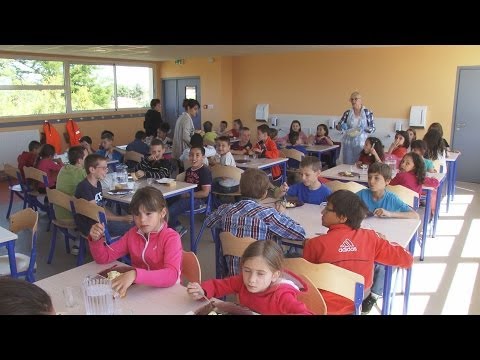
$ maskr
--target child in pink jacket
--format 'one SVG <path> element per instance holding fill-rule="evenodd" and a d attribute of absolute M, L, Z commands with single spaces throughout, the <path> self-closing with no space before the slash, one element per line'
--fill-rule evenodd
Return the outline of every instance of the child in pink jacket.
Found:
<path fill-rule="evenodd" d="M 165 220 L 167 212 L 166 202 L 160 190 L 150 186 L 137 190 L 133 197 L 130 205 L 135 225 L 117 241 L 109 245 L 104 245 L 104 241 L 97 241 L 104 238 L 105 227 L 101 223 L 97 223 L 92 226 L 89 236 L 89 245 L 92 256 L 96 262 L 102 264 L 111 262 L 128 254 L 131 258 L 132 270 L 124 273 L 112 281 L 112 288 L 124 297 L 127 290 L 133 283 L 143 284 L 158 287 L 169 287 L 180 281 L 182 254 L 182 246 L 179 234 L 168 226 Z"/>

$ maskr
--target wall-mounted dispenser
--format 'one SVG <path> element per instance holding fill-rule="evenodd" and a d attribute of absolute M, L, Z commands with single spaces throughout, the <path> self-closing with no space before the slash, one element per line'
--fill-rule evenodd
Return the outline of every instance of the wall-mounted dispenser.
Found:
<path fill-rule="evenodd" d="M 270 122 L 269 126 L 274 127 L 276 127 L 278 124 L 278 117 L 274 116 L 273 116 L 268 119 L 270 119 L 269 123 Z"/>
<path fill-rule="evenodd" d="M 256 121 L 263 121 L 267 122 L 268 121 L 269 109 L 269 104 L 258 104 L 256 107 L 256 118 L 255 116 Z"/>
<path fill-rule="evenodd" d="M 402 122 L 400 121 L 396 121 L 395 124 L 395 131 L 401 131 L 402 129 Z"/>
<path fill-rule="evenodd" d="M 329 126 L 328 124 L 329 129 L 334 129 L 336 124 L 336 123 L 335 119 L 329 119 L 328 122 Z"/>
<path fill-rule="evenodd" d="M 423 127 L 423 129 L 426 125 L 426 120 L 427 106 L 411 106 L 409 125 L 409 126 L 414 127 Z"/>

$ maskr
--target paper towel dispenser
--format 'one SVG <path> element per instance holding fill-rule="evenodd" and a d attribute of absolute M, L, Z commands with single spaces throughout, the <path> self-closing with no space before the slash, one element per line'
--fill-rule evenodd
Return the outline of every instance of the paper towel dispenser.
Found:
<path fill-rule="evenodd" d="M 414 127 L 423 127 L 423 129 L 426 125 L 426 120 L 427 106 L 411 106 L 409 125 L 409 126 Z"/>
<path fill-rule="evenodd" d="M 269 109 L 269 104 L 258 104 L 256 108 L 256 121 L 268 121 Z"/>

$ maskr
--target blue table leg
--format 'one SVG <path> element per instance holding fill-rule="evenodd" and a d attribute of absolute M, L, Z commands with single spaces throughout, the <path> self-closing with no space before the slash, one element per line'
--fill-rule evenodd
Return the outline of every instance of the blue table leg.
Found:
<path fill-rule="evenodd" d="M 433 221 L 432 234 L 433 239 L 436 235 L 436 228 L 439 216 L 440 208 L 440 206 L 442 198 L 443 185 L 444 181 L 441 181 L 437 190 L 437 194 L 436 203 Z"/>
<path fill-rule="evenodd" d="M 217 228 L 211 228 L 212 236 L 215 246 L 215 262 L 216 278 L 218 279 L 222 278 L 221 268 L 220 261 L 221 254 L 220 253 L 220 241 L 219 236 L 220 230 Z"/>
<path fill-rule="evenodd" d="M 283 179 L 282 183 L 287 181 L 287 162 L 283 162 L 282 164 L 283 172 Z"/>
<path fill-rule="evenodd" d="M 452 166 L 452 181 L 453 179 L 451 186 L 451 198 L 452 202 L 454 200 L 455 192 L 455 187 L 457 175 L 457 160 L 454 160 Z"/>
<path fill-rule="evenodd" d="M 432 190 L 430 189 L 426 189 L 426 197 L 425 212 L 423 222 L 423 230 L 422 228 L 423 234 L 421 240 L 421 248 L 420 261 L 424 261 L 425 246 L 426 242 L 428 225 L 431 209 L 431 194 Z"/>
<path fill-rule="evenodd" d="M 407 273 L 404 292 L 404 298 L 403 315 L 407 315 L 408 309 L 410 290 L 412 274 L 413 266 L 408 269 L 407 268 Z M 413 255 L 414 253 L 415 245 L 417 238 L 417 232 L 415 232 L 409 244 L 408 251 Z"/>
<path fill-rule="evenodd" d="M 452 162 L 447 162 L 447 197 L 446 210 L 447 214 L 449 212 L 449 208 L 451 197 L 452 191 L 453 173 L 452 169 L 453 165 Z"/>
<path fill-rule="evenodd" d="M 15 240 L 11 240 L 7 242 L 6 241 L 6 245 L 8 254 L 10 269 L 10 273 L 12 277 L 16 278 L 18 277 L 16 264 L 15 251 Z"/>
<path fill-rule="evenodd" d="M 194 221 L 194 189 L 190 189 L 189 191 L 190 195 L 190 237 L 191 249 L 195 254 L 197 250 L 195 247 L 195 233 L 194 226 L 195 228 Z"/>
<path fill-rule="evenodd" d="M 382 315 L 388 315 L 390 306 L 389 306 L 391 299 L 391 294 L 392 272 L 392 267 L 390 266 L 385 266 L 386 269 L 385 274 L 384 286 L 383 295 Z"/>

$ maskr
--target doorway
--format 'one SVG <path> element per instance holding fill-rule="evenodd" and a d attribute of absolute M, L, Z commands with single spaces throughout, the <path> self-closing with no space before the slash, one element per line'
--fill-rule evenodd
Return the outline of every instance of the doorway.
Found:
<path fill-rule="evenodd" d="M 193 77 L 191 78 L 174 78 L 162 80 L 162 88 L 163 106 L 165 117 L 165 121 L 170 124 L 171 129 L 169 137 L 173 138 L 175 126 L 178 117 L 185 111 L 182 105 L 185 98 L 191 98 L 196 99 L 201 105 L 200 86 L 200 77 Z M 196 116 L 192 119 L 195 127 L 195 129 L 201 129 L 201 106 Z"/>
<path fill-rule="evenodd" d="M 480 92 L 480 67 L 476 67 L 459 67 L 457 75 L 457 85 L 454 108 L 454 115 L 452 133 L 452 147 L 462 153 L 457 163 L 457 180 L 467 182 L 480 183 L 480 168 L 477 164 L 478 134 L 480 134 L 480 121 L 477 120 L 480 113 L 480 103 L 477 96 Z"/>

